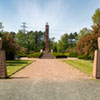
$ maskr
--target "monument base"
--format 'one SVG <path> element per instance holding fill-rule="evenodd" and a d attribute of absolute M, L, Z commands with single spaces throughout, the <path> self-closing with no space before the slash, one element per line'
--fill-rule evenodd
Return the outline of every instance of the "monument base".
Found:
<path fill-rule="evenodd" d="M 0 79 L 3 79 L 7 78 L 6 63 L 5 52 L 6 51 L 0 50 Z"/>
<path fill-rule="evenodd" d="M 97 79 L 100 78 L 100 50 L 95 50 L 94 65 L 93 70 L 93 77 Z"/>

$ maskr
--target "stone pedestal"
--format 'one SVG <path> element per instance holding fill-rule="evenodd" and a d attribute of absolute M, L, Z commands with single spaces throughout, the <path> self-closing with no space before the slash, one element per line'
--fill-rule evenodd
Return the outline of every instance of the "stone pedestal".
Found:
<path fill-rule="evenodd" d="M 6 78 L 7 76 L 6 64 L 5 51 L 1 50 L 2 46 L 2 39 L 0 37 L 0 79 Z"/>
<path fill-rule="evenodd" d="M 1 50 L 0 50 L 0 78 L 6 78 L 7 77 L 6 64 L 5 55 L 5 51 Z"/>
<path fill-rule="evenodd" d="M 96 78 L 100 78 L 100 38 L 98 38 L 98 50 L 95 50 L 94 59 L 93 74 L 93 77 Z"/>
<path fill-rule="evenodd" d="M 100 50 L 95 50 L 94 65 L 93 70 L 93 77 L 96 78 L 100 78 Z"/>

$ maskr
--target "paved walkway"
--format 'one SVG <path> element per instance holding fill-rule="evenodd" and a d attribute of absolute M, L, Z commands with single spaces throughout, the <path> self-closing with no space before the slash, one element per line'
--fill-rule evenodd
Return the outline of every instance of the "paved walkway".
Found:
<path fill-rule="evenodd" d="M 35 62 L 27 67 L 23 70 L 22 70 L 11 77 L 17 78 L 15 77 L 20 77 L 18 78 L 23 77 L 30 78 L 38 80 L 52 80 L 50 81 L 55 80 L 59 81 L 63 80 L 61 81 L 66 80 L 71 80 L 78 79 L 83 78 L 81 79 L 85 78 L 89 78 L 84 74 L 82 73 L 77 70 L 76 70 L 68 65 L 66 65 L 66 63 L 59 61 L 61 60 L 53 59 L 37 59 L 36 62 Z"/>
<path fill-rule="evenodd" d="M 4 80 L 0 80 L 0 100 L 100 100 L 100 82 L 96 82 L 95 80 L 91 80 L 90 77 L 89 77 L 77 70 L 62 62 L 58 60 L 54 59 L 47 60 L 45 59 L 37 59 L 36 62 L 35 62 L 19 72 L 14 75 L 13 74 L 13 79 Z"/>

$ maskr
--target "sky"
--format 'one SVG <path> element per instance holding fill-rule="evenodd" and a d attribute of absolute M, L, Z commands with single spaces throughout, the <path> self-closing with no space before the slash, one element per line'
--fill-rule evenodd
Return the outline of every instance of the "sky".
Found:
<path fill-rule="evenodd" d="M 28 27 L 27 30 L 29 31 L 31 30 L 36 31 L 36 30 L 40 31 L 45 31 L 45 26 L 46 22 L 48 22 L 50 26 L 50 37 L 55 37 L 55 41 L 59 40 L 61 36 L 62 35 L 66 33 L 77 32 L 79 32 L 82 28 L 86 27 L 90 29 L 91 29 L 92 24 L 93 26 L 92 18 L 91 18 L 95 12 L 96 8 L 100 8 L 100 0 L 0 0 L 0 22 L 2 22 L 4 27 L 5 32 L 6 31 L 10 31 L 19 32 L 17 31 L 21 29 L 21 24 L 22 22 L 26 22 Z"/>

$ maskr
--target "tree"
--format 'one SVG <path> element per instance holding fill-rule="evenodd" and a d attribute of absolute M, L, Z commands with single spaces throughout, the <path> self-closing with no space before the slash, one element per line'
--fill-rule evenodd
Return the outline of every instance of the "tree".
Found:
<path fill-rule="evenodd" d="M 96 10 L 93 16 L 92 15 L 93 24 L 96 25 L 100 25 L 100 8 L 96 9 Z"/>
<path fill-rule="evenodd" d="M 86 28 L 84 28 L 81 30 L 80 31 L 77 37 L 77 41 L 78 41 L 86 35 L 91 33 L 91 30 Z"/>
<path fill-rule="evenodd" d="M 64 34 L 58 42 L 57 46 L 58 50 L 57 51 L 61 52 L 65 52 L 68 47 L 68 34 Z"/>
<path fill-rule="evenodd" d="M 23 47 L 28 49 L 29 53 L 31 51 L 38 52 L 41 50 L 39 49 L 44 49 L 45 47 L 45 43 L 44 32 L 38 31 L 34 31 L 36 32 L 31 31 L 26 33 L 24 33 L 21 31 L 19 31 L 16 36 L 16 40 L 19 45 Z"/>
<path fill-rule="evenodd" d="M 96 9 L 96 10 L 93 16 L 92 17 L 93 22 L 92 31 L 93 34 L 99 34 L 100 32 L 100 8 Z"/>
<path fill-rule="evenodd" d="M 99 36 L 100 38 L 100 34 L 88 34 L 82 38 L 81 39 L 77 44 L 76 47 L 77 51 L 79 55 L 85 55 L 89 57 L 91 59 L 93 59 L 94 55 L 94 51 L 98 49 L 98 42 L 97 41 Z"/>
<path fill-rule="evenodd" d="M 18 44 L 22 47 L 27 48 L 27 39 L 26 34 L 21 31 L 19 31 L 16 36 L 16 40 L 17 44 Z"/>
<path fill-rule="evenodd" d="M 0 31 L 3 32 L 3 31 L 4 25 L 3 27 L 2 22 L 0 22 Z"/>
<path fill-rule="evenodd" d="M 77 32 L 73 33 L 70 33 L 68 37 L 69 44 L 69 48 L 70 46 L 72 48 L 74 45 L 75 47 L 76 41 Z"/>
<path fill-rule="evenodd" d="M 51 40 L 49 41 L 50 43 L 50 49 L 51 49 L 55 52 L 57 52 L 57 43 L 55 42 L 55 38 L 54 37 L 49 39 Z"/>
<path fill-rule="evenodd" d="M 12 34 L 7 32 L 3 32 L 2 34 L 3 46 L 2 48 L 4 48 L 2 49 L 6 51 L 6 59 L 10 60 L 14 60 L 15 56 L 19 51 L 21 47 L 20 46 L 16 44 L 16 42 L 13 38 Z"/>

